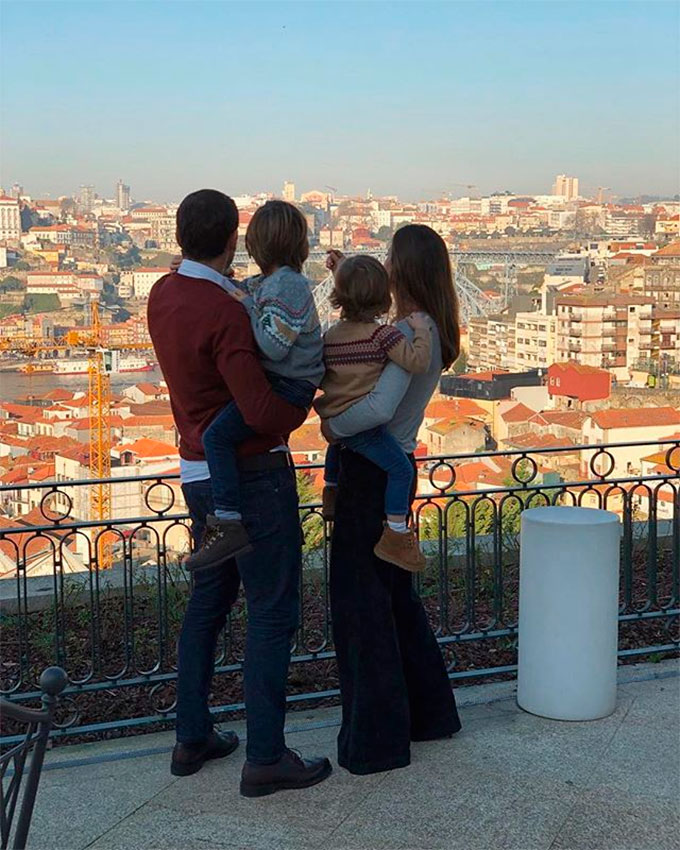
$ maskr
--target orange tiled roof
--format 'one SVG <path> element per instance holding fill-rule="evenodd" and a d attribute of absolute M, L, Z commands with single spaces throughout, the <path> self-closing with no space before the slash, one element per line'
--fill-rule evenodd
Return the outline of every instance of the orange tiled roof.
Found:
<path fill-rule="evenodd" d="M 507 423 L 524 422 L 529 420 L 536 412 L 524 404 L 520 402 L 502 414 L 502 419 Z"/>
<path fill-rule="evenodd" d="M 454 398 L 452 399 L 442 399 L 430 402 L 425 409 L 425 418 L 432 419 L 443 419 L 449 416 L 459 415 L 470 416 L 486 416 L 489 414 L 483 408 L 472 400 L 461 398 Z"/>
<path fill-rule="evenodd" d="M 658 257 L 676 257 L 680 258 L 680 240 L 672 242 L 657 251 L 653 256 Z"/>
<path fill-rule="evenodd" d="M 642 427 L 655 427 L 667 425 L 680 425 L 680 410 L 669 407 L 653 407 L 618 409 L 608 409 L 595 412 L 590 415 L 594 423 L 602 429 L 608 429 Z"/>

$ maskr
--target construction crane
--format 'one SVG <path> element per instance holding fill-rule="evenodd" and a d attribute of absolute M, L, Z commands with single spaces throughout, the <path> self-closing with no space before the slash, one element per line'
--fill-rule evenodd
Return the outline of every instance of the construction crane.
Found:
<path fill-rule="evenodd" d="M 152 350 L 151 343 L 132 343 L 116 347 L 104 345 L 103 332 L 97 301 L 90 301 L 90 326 L 68 331 L 63 337 L 56 338 L 25 335 L 8 340 L 0 340 L 0 351 L 9 350 L 33 357 L 41 353 L 70 351 L 75 348 L 86 349 L 88 357 L 89 471 L 90 477 L 98 482 L 90 486 L 89 519 L 105 522 L 111 517 L 111 486 L 108 481 L 111 477 L 111 394 L 110 375 L 112 364 L 112 355 L 115 350 Z M 93 538 L 98 540 L 98 563 L 100 568 L 107 569 L 113 565 L 112 544 L 106 540 L 106 533 L 102 533 L 102 528 L 93 528 Z"/>

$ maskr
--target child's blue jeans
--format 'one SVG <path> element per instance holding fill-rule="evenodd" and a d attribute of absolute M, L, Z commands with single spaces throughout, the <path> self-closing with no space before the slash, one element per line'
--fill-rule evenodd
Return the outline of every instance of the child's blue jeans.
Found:
<path fill-rule="evenodd" d="M 232 401 L 218 414 L 203 434 L 203 445 L 210 472 L 215 513 L 223 518 L 234 519 L 240 518 L 240 483 L 237 456 L 237 445 L 257 433 L 246 424 L 236 403 Z M 286 401 L 295 406 L 307 409 L 311 406 L 316 390 L 315 385 L 308 381 L 289 378 L 269 372 L 267 376 L 275 393 Z"/>
<path fill-rule="evenodd" d="M 387 484 L 385 494 L 385 513 L 389 516 L 404 516 L 408 515 L 411 498 L 411 491 L 414 473 L 411 463 L 406 453 L 385 427 L 377 427 L 342 440 L 343 445 L 363 456 L 387 473 Z M 324 478 L 327 484 L 338 484 L 340 442 L 329 446 L 326 454 Z"/>

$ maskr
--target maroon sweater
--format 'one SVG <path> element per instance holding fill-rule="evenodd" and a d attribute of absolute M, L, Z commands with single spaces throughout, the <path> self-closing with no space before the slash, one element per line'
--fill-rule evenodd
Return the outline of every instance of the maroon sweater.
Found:
<path fill-rule="evenodd" d="M 240 444 L 239 451 L 244 456 L 266 452 L 286 441 L 289 434 L 304 422 L 305 412 L 279 398 L 273 391 L 262 367 L 246 310 L 214 282 L 171 273 L 161 278 L 152 288 L 148 303 L 148 325 L 158 361 L 168 386 L 173 414 L 180 437 L 179 455 L 186 460 L 203 460 L 202 434 L 219 411 L 231 401 L 235 400 L 245 421 L 258 435 Z"/>

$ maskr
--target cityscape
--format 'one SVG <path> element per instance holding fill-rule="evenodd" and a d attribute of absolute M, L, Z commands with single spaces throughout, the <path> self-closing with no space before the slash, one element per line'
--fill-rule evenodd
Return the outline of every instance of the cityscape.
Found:
<path fill-rule="evenodd" d="M 286 180 L 277 196 L 298 205 L 308 221 L 311 252 L 305 270 L 313 286 L 320 317 L 326 328 L 335 318 L 327 300 L 332 286 L 324 262 L 327 249 L 372 253 L 384 259 L 392 234 L 413 221 L 436 229 L 450 249 L 463 316 L 462 353 L 427 410 L 420 432 L 419 455 L 466 455 L 455 463 L 456 480 L 472 490 L 502 484 L 510 470 L 503 458 L 470 459 L 476 452 L 541 449 L 540 475 L 566 480 L 581 473 L 588 458 L 577 446 L 672 438 L 680 436 L 680 200 L 645 197 L 618 199 L 610 187 L 583 187 L 577 176 L 560 174 L 541 196 L 505 191 L 483 196 L 473 184 L 461 184 L 438 197 L 411 204 L 394 197 L 346 196 L 333 186 L 301 190 Z M 163 379 L 156 364 L 146 324 L 146 302 L 151 288 L 179 250 L 175 240 L 175 205 L 135 199 L 133 189 L 120 179 L 107 194 L 84 184 L 71 197 L 44 198 L 17 184 L 4 188 L 0 200 L 0 372 L 3 388 L 0 406 L 0 510 L 3 522 L 30 526 L 46 520 L 40 493 L 25 485 L 93 479 L 177 475 L 178 439 Z M 143 515 L 150 510 L 142 483 L 63 490 L 50 507 L 58 512 L 69 499 L 68 519 L 87 522 Z M 297 464 L 321 463 L 326 448 L 313 410 L 304 426 L 291 436 L 290 448 Z M 238 277 L 258 271 L 245 251 L 244 234 L 256 208 L 275 193 L 235 196 L 240 218 L 235 270 Z M 665 468 L 662 451 L 612 450 L 615 474 L 635 475 Z M 0 575 L 16 575 L 16 559 L 0 547 Z M 308 495 L 319 497 L 320 470 L 307 471 Z M 85 569 L 83 544 L 70 557 L 73 569 Z M 37 551 L 27 571 L 49 568 Z M 178 481 L 169 479 L 173 501 L 182 503 Z"/>

